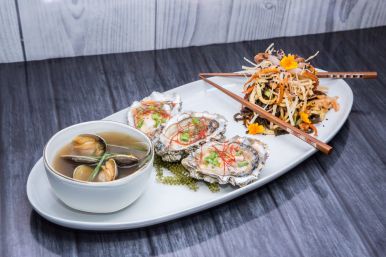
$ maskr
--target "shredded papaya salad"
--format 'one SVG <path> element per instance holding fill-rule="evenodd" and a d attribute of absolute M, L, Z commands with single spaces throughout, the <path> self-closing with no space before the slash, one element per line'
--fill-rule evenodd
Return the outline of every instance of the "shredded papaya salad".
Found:
<path fill-rule="evenodd" d="M 323 121 L 326 117 L 327 112 L 332 109 L 339 111 L 338 97 L 331 97 L 327 95 L 327 89 L 319 85 L 319 80 L 316 75 L 317 73 L 316 69 L 308 62 L 319 53 L 305 59 L 295 54 L 290 54 L 286 55 L 283 50 L 275 50 L 272 43 L 265 52 L 257 54 L 254 59 L 255 63 L 246 59 L 252 66 L 247 67 L 243 66 L 244 72 L 252 75 L 243 86 L 244 99 L 263 108 L 268 112 L 298 128 L 308 133 L 312 133 L 316 136 L 319 134 L 315 125 Z M 279 127 L 271 122 L 261 117 L 248 108 L 244 107 L 234 117 L 236 121 L 242 121 L 246 127 L 248 134 L 268 134 L 279 135 L 287 133 Z"/>

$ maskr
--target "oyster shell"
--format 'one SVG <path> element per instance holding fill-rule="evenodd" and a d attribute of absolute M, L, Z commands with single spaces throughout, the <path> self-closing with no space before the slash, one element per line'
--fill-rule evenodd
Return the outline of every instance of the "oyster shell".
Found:
<path fill-rule="evenodd" d="M 183 166 L 189 171 L 191 177 L 203 180 L 211 183 L 216 182 L 220 184 L 230 184 L 241 187 L 256 181 L 268 157 L 267 145 L 256 139 L 236 136 L 222 143 L 214 141 L 206 143 L 194 152 L 184 159 L 182 161 Z"/>
<path fill-rule="evenodd" d="M 128 124 L 140 130 L 150 137 L 150 138 L 154 138 L 157 130 L 162 128 L 162 127 L 169 119 L 181 111 L 181 104 L 180 96 L 176 94 L 165 94 L 157 92 L 153 92 L 149 97 L 147 97 L 140 101 L 135 101 L 130 107 L 128 114 Z"/>
<path fill-rule="evenodd" d="M 161 156 L 164 161 L 170 161 L 168 162 L 178 161 L 196 149 L 201 145 L 211 140 L 223 140 L 227 121 L 223 116 L 216 114 L 212 114 L 205 112 L 185 112 L 174 117 L 165 124 L 162 130 L 158 133 L 154 143 L 154 148 L 157 155 Z"/>

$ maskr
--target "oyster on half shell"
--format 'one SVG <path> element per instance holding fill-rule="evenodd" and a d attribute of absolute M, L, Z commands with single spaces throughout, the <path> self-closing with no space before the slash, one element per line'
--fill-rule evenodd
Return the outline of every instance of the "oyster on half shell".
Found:
<path fill-rule="evenodd" d="M 252 138 L 235 136 L 231 139 L 223 142 L 212 141 L 203 145 L 184 159 L 182 161 L 183 166 L 189 171 L 191 177 L 203 180 L 211 183 L 216 182 L 220 184 L 230 184 L 241 187 L 251 183 L 257 180 L 261 170 L 265 164 L 268 154 L 267 145 L 258 140 Z"/>
<path fill-rule="evenodd" d="M 143 99 L 144 100 L 134 102 L 130 107 L 128 114 L 128 124 L 140 130 L 152 139 L 155 135 L 158 129 L 162 128 L 165 123 L 175 115 L 180 112 L 181 108 L 181 100 L 179 95 L 175 94 L 166 94 L 157 92 L 153 92 L 150 96 Z"/>
<path fill-rule="evenodd" d="M 174 117 L 165 124 L 163 128 L 158 134 L 154 142 L 154 148 L 157 155 L 161 156 L 164 161 L 174 162 L 180 160 L 203 144 L 211 140 L 223 140 L 227 121 L 223 116 L 216 114 L 212 114 L 205 112 L 185 112 Z"/>

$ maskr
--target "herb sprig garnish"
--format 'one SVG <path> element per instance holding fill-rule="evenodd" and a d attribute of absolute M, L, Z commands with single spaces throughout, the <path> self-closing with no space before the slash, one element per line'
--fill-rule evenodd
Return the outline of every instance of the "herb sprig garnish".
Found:
<path fill-rule="evenodd" d="M 92 173 L 90 175 L 88 179 L 88 181 L 93 181 L 98 174 L 103 163 L 105 159 L 111 155 L 112 154 L 110 154 L 106 152 L 105 152 L 99 161 L 97 165 L 94 169 Z"/>

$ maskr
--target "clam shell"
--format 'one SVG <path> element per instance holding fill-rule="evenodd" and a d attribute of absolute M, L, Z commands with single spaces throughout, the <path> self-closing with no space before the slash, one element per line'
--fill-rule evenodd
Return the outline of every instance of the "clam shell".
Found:
<path fill-rule="evenodd" d="M 74 155 L 61 155 L 61 158 L 72 161 L 76 163 L 89 164 L 95 164 L 99 161 L 99 157 L 88 156 Z"/>
<path fill-rule="evenodd" d="M 157 127 L 145 126 L 138 128 L 135 123 L 134 110 L 141 106 L 141 102 L 150 100 L 158 102 L 167 102 L 172 103 L 164 105 L 164 110 L 169 113 L 171 117 L 172 117 L 180 112 L 182 103 L 179 95 L 175 94 L 168 94 L 156 92 L 153 92 L 150 96 L 145 98 L 140 101 L 136 101 L 129 107 L 128 116 L 127 115 L 128 120 L 128 124 L 135 127 L 143 132 L 152 139 L 155 137 L 157 131 L 162 129 L 163 124 Z"/>
<path fill-rule="evenodd" d="M 89 166 L 85 165 L 80 165 L 76 167 L 73 172 L 73 179 L 81 181 L 88 181 L 89 176 L 90 176 L 94 169 Z"/>
<path fill-rule="evenodd" d="M 128 154 L 114 154 L 110 157 L 106 159 L 110 160 L 108 159 L 112 159 L 116 162 L 117 166 L 122 168 L 131 167 L 138 163 L 139 161 L 140 160 L 136 157 L 132 155 Z"/>
<path fill-rule="evenodd" d="M 106 150 L 106 142 L 101 136 L 94 134 L 80 134 L 74 138 L 72 144 L 74 149 L 77 153 L 77 155 L 86 156 L 101 156 Z M 95 140 L 96 144 L 91 143 L 91 146 L 94 146 L 90 148 L 90 142 L 86 143 L 84 142 L 79 144 L 75 142 L 75 139 L 79 138 L 83 138 L 81 137 L 91 138 Z"/>
<path fill-rule="evenodd" d="M 164 161 L 173 162 L 180 160 L 195 150 L 201 145 L 211 140 L 223 140 L 226 129 L 227 120 L 221 115 L 217 114 L 213 114 L 206 112 L 186 112 L 178 115 L 174 117 L 167 122 L 159 133 L 154 141 L 154 148 L 157 155 L 161 156 Z M 185 145 L 177 144 L 172 142 L 170 136 L 170 131 L 174 130 L 176 124 L 192 117 L 199 118 L 205 118 L 210 120 L 210 134 L 204 138 L 197 141 L 191 144 Z"/>
<path fill-rule="evenodd" d="M 215 141 L 207 143 L 200 148 L 190 154 L 184 159 L 182 161 L 183 166 L 189 171 L 191 177 L 198 179 L 203 180 L 210 183 L 218 182 L 220 184 L 230 184 L 234 186 L 238 186 L 242 187 L 247 185 L 257 180 L 261 171 L 264 166 L 267 159 L 269 155 L 267 145 L 260 141 L 256 139 L 247 137 L 242 137 L 236 136 L 224 142 L 217 142 Z M 230 174 L 232 175 L 222 175 L 211 173 L 207 171 L 203 172 L 202 168 L 199 165 L 198 161 L 201 157 L 201 152 L 203 147 L 209 147 L 215 145 L 220 145 L 224 143 L 235 143 L 239 144 L 242 148 L 247 150 L 253 152 L 255 158 L 252 160 L 252 169 L 248 173 L 244 172 L 240 172 L 238 175 L 236 171 Z"/>
<path fill-rule="evenodd" d="M 95 180 L 97 182 L 107 182 L 115 180 L 118 176 L 118 168 L 117 164 L 114 159 L 108 159 L 101 168 Z"/>

